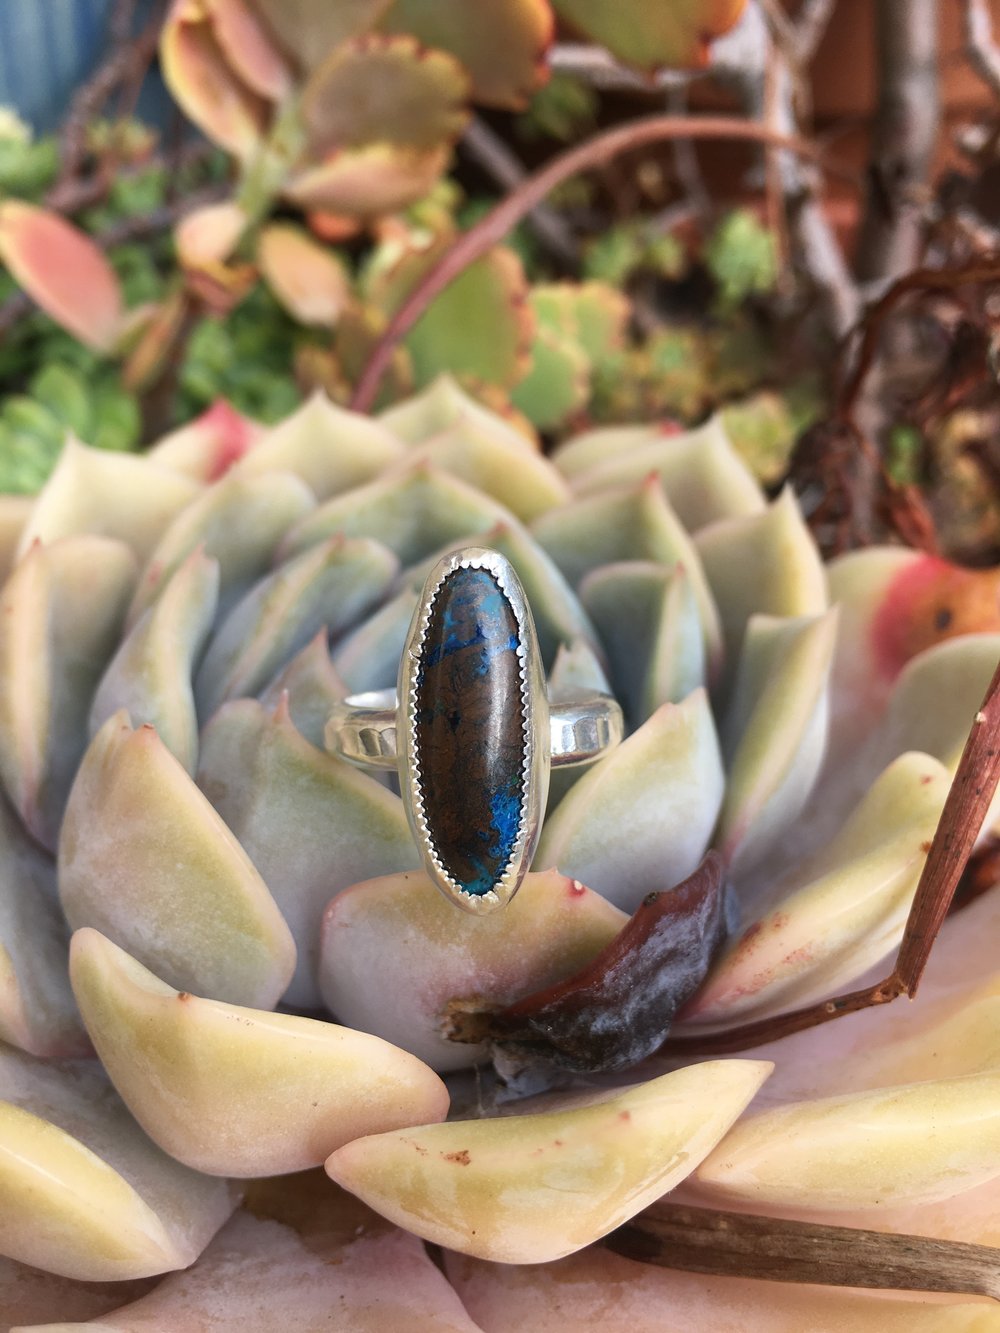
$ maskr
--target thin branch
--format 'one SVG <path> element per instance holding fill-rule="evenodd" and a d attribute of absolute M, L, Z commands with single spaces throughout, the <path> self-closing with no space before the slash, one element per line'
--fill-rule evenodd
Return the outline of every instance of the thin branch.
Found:
<path fill-rule="evenodd" d="M 825 33 L 834 9 L 835 0 L 804 0 L 794 20 L 792 35 L 795 57 L 799 65 L 804 65 L 812 59 Z"/>
<path fill-rule="evenodd" d="M 559 43 L 550 50 L 548 63 L 550 70 L 575 76 L 603 91 L 627 91 L 651 94 L 671 88 L 684 88 L 693 80 L 706 74 L 709 69 L 689 70 L 668 69 L 646 76 L 620 63 L 604 48 L 576 43 Z"/>
<path fill-rule="evenodd" d="M 523 164 L 506 142 L 478 117 L 472 120 L 461 141 L 461 147 L 506 191 L 516 189 L 528 174 Z M 574 266 L 579 260 L 579 247 L 572 231 L 556 210 L 540 203 L 527 215 L 526 220 L 538 238 L 561 263 L 568 267 Z"/>
<path fill-rule="evenodd" d="M 964 0 L 964 28 L 967 54 L 972 66 L 996 96 L 1000 98 L 1000 50 L 994 40 L 991 15 L 987 0 Z"/>
<path fill-rule="evenodd" d="M 989 1246 L 691 1207 L 658 1202 L 606 1238 L 604 1243 L 617 1253 L 639 1261 L 682 1271 L 788 1282 L 902 1291 L 914 1291 L 987 1296 L 1000 1300 L 1000 1251 Z"/>
<path fill-rule="evenodd" d="M 711 198 L 704 180 L 694 143 L 688 137 L 676 138 L 672 145 L 675 170 L 684 196 L 684 201 L 697 217 L 705 218 L 712 213 Z M 674 86 L 667 91 L 667 111 L 676 117 L 688 114 L 687 88 Z"/>
<path fill-rule="evenodd" d="M 690 117 L 656 116 L 615 127 L 562 154 L 525 179 L 520 186 L 460 238 L 425 275 L 396 312 L 376 345 L 358 383 L 351 402 L 356 411 L 369 410 L 396 346 L 435 297 L 470 264 L 504 238 L 510 229 L 558 185 L 576 173 L 599 167 L 623 152 L 684 136 L 700 139 L 729 139 L 770 144 L 812 161 L 822 161 L 816 146 L 796 136 L 780 134 L 770 128 L 735 117 Z"/>
<path fill-rule="evenodd" d="M 669 1053 L 722 1053 L 747 1049 L 823 1024 L 844 1015 L 893 1001 L 900 996 L 915 997 L 935 940 L 947 914 L 1000 781 L 1000 670 L 998 666 L 971 730 L 950 789 L 914 897 L 893 972 L 875 985 L 796 1010 L 718 1033 L 671 1039 L 660 1049 Z"/>

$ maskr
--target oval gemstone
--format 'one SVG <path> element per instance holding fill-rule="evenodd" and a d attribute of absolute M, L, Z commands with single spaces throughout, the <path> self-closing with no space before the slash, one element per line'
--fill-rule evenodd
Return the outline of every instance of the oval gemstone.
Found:
<path fill-rule="evenodd" d="M 496 577 L 486 568 L 458 568 L 447 575 L 434 596 L 420 652 L 415 691 L 414 746 L 425 818 L 435 853 L 450 877 L 467 893 L 480 897 L 494 889 L 510 862 L 517 845 L 524 805 L 525 711 L 522 695 L 518 621 Z"/>

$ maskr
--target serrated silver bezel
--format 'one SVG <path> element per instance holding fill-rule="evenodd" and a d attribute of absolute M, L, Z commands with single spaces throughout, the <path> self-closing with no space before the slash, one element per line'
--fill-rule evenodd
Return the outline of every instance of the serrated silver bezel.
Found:
<path fill-rule="evenodd" d="M 399 748 L 399 781 L 410 824 L 428 875 L 447 897 L 468 912 L 482 916 L 509 904 L 528 870 L 538 841 L 548 788 L 550 732 L 548 702 L 534 624 L 524 591 L 509 561 L 499 553 L 485 548 L 466 547 L 443 558 L 431 570 L 409 629 L 400 666 L 397 699 L 406 716 L 397 720 L 397 739 L 402 731 L 402 744 Z M 512 610 L 518 627 L 518 656 L 523 718 L 523 794 L 518 832 L 512 856 L 495 888 L 485 895 L 471 895 L 452 878 L 438 857 L 426 818 L 417 753 L 415 720 L 417 681 L 433 603 L 447 577 L 459 569 L 484 569 L 493 575 Z"/>

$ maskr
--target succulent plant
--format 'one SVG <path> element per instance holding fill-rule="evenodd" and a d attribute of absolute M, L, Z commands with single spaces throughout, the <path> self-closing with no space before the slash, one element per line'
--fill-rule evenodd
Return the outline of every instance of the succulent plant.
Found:
<path fill-rule="evenodd" d="M 580 434 L 548 460 L 519 432 L 444 379 L 372 420 L 316 396 L 275 428 L 254 432 L 234 412 L 212 412 L 136 458 L 69 442 L 39 498 L 0 500 L 0 553 L 10 571 L 0 596 L 0 1068 L 0 1310 L 5 1328 L 198 1329 L 300 1328 L 411 1329 L 990 1329 L 997 1317 L 984 1306 L 669 1273 L 613 1254 L 600 1239 L 665 1192 L 709 1205 L 999 1245 L 1000 1103 L 996 1027 L 998 889 L 985 893 L 946 924 L 916 1007 L 862 1013 L 730 1059 L 680 1059 L 659 1050 L 670 1029 L 691 1039 L 839 992 L 895 949 L 971 718 L 1000 653 L 997 580 L 899 547 L 865 550 L 823 567 L 790 491 L 768 504 L 716 418 L 691 433 L 639 425 Z M 584 771 L 557 774 L 534 870 L 503 913 L 465 918 L 423 876 L 398 795 L 323 749 L 326 714 L 345 692 L 391 686 L 424 571 L 439 552 L 473 541 L 505 553 L 528 590 L 551 688 L 611 682 L 630 724 L 624 743 Z M 445 1247 L 443 1271 L 429 1259 L 425 1241 Z"/>

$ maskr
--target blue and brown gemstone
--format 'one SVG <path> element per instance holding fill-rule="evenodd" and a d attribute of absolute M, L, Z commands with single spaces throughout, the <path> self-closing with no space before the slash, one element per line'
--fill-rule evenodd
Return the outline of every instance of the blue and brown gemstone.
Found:
<path fill-rule="evenodd" d="M 422 644 L 416 680 L 415 747 L 425 819 L 436 856 L 450 876 L 466 893 L 479 897 L 494 889 L 508 867 L 518 842 L 524 807 L 525 709 L 522 697 L 518 623 L 512 607 L 493 572 L 479 568 L 458 568 L 445 576 L 433 600 Z"/>

